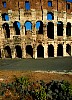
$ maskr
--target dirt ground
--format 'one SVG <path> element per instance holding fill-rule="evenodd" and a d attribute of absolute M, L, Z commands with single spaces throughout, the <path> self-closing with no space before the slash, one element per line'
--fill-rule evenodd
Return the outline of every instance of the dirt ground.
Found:
<path fill-rule="evenodd" d="M 10 82 L 14 80 L 14 76 L 19 77 L 23 76 L 29 78 L 30 81 L 37 81 L 42 80 L 46 82 L 49 82 L 53 80 L 56 80 L 60 81 L 61 80 L 65 80 L 72 84 L 72 74 L 64 73 L 57 73 L 53 72 L 55 73 L 51 72 L 40 72 L 26 71 L 1 71 L 0 69 L 0 82 L 6 82 L 4 81 L 9 82 Z"/>

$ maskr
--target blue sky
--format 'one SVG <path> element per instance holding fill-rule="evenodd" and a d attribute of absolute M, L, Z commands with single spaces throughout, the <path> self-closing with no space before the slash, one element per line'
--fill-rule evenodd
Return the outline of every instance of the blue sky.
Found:
<path fill-rule="evenodd" d="M 72 0 L 65 0 L 71 2 L 72 2 Z"/>

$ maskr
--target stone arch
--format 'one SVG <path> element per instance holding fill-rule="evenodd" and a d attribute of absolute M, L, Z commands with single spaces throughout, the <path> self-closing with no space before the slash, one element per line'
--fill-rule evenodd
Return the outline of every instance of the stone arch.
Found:
<path fill-rule="evenodd" d="M 71 24 L 72 23 L 68 22 L 66 28 L 66 36 L 71 36 Z"/>
<path fill-rule="evenodd" d="M 36 29 L 38 32 L 38 34 L 43 34 L 43 22 L 41 21 L 37 21 L 36 24 Z"/>
<path fill-rule="evenodd" d="M 31 21 L 27 21 L 24 23 L 25 31 L 25 32 L 29 30 L 31 31 L 32 29 L 32 25 Z"/>
<path fill-rule="evenodd" d="M 9 24 L 7 23 L 5 23 L 2 25 L 5 37 L 6 38 L 10 38 L 10 33 Z"/>
<path fill-rule="evenodd" d="M 58 21 L 57 26 L 57 36 L 63 36 L 63 22 L 62 21 Z"/>
<path fill-rule="evenodd" d="M 15 46 L 16 52 L 16 57 L 18 58 L 22 58 L 22 50 L 20 46 L 18 45 Z"/>
<path fill-rule="evenodd" d="M 47 20 L 54 20 L 54 14 L 52 12 L 48 12 L 47 15 Z"/>
<path fill-rule="evenodd" d="M 57 56 L 63 56 L 63 45 L 62 44 L 58 44 L 57 51 Z"/>
<path fill-rule="evenodd" d="M 48 22 L 47 29 L 47 34 L 48 38 L 53 39 L 54 39 L 54 23 L 50 22 Z"/>
<path fill-rule="evenodd" d="M 41 57 L 44 58 L 44 47 L 42 45 L 38 45 L 37 50 L 37 57 Z"/>
<path fill-rule="evenodd" d="M 66 44 L 66 51 L 69 56 L 71 56 L 71 46 L 68 44 Z"/>
<path fill-rule="evenodd" d="M 20 35 L 20 26 L 21 26 L 20 22 L 16 21 L 13 23 L 13 27 L 15 28 L 15 33 L 16 35 Z"/>
<path fill-rule="evenodd" d="M 6 46 L 4 49 L 5 54 L 5 58 L 12 58 L 11 54 L 11 50 L 9 46 Z"/>
<path fill-rule="evenodd" d="M 27 58 L 33 58 L 33 49 L 31 45 L 27 45 L 26 48 L 26 54 Z"/>
<path fill-rule="evenodd" d="M 54 57 L 54 48 L 52 44 L 48 45 L 48 57 Z"/>
<path fill-rule="evenodd" d="M 7 13 L 3 13 L 2 16 L 2 21 L 9 21 L 9 17 Z"/>

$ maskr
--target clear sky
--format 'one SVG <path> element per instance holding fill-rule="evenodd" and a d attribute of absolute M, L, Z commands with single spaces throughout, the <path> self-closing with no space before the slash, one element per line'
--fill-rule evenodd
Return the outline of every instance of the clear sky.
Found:
<path fill-rule="evenodd" d="M 68 0 L 66 1 L 72 2 L 72 0 Z"/>

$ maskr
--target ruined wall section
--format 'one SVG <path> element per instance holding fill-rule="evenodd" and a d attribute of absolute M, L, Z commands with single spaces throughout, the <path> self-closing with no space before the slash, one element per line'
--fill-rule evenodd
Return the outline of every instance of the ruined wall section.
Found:
<path fill-rule="evenodd" d="M 65 0 L 58 0 L 58 3 L 57 0 L 51 0 L 52 2 L 52 7 L 48 7 L 48 2 L 47 0 L 0 0 L 0 35 L 1 33 L 0 38 L 0 43 L 1 51 L 4 52 L 4 47 L 8 45 L 11 49 L 13 59 L 15 56 L 15 47 L 16 45 L 20 45 L 22 50 L 23 50 L 22 58 L 26 58 L 26 51 L 25 49 L 27 45 L 31 45 L 33 49 L 33 57 L 36 58 L 37 58 L 37 47 L 40 43 L 44 48 L 44 58 L 47 58 L 48 56 L 47 52 L 48 46 L 48 44 L 52 44 L 54 47 L 54 57 L 58 56 L 57 55 L 57 45 L 60 44 L 64 45 L 63 48 L 64 46 L 64 51 L 62 52 L 65 52 L 64 56 L 66 56 L 66 42 L 65 42 L 66 40 L 68 44 L 69 42 L 71 46 L 72 45 L 71 41 L 72 41 L 70 37 L 69 41 L 66 36 L 66 26 L 67 22 L 71 22 L 72 20 L 72 3 L 68 3 L 70 4 L 70 9 L 66 9 L 66 2 L 63 1 Z M 54 24 L 54 39 L 49 39 L 47 36 L 47 23 L 49 22 L 53 22 Z M 57 36 L 57 23 L 58 21 L 62 21 L 63 23 L 63 36 Z M 4 33 L 6 32 L 3 29 L 2 25 L 5 23 L 8 23 L 9 24 L 10 34 L 10 38 L 5 38 Z M 36 26 L 36 22 L 38 21 L 42 21 L 43 23 L 43 34 L 37 34 Z M 13 23 L 16 21 L 20 22 L 21 26 L 20 34 L 21 35 L 17 36 L 15 30 L 13 26 Z M 31 31 L 27 31 L 27 33 L 25 33 L 25 28 L 24 23 L 27 21 L 31 21 L 32 25 L 32 29 Z M 47 21 L 47 14 L 48 12 L 52 12 L 54 15 L 54 20 L 49 21 L 48 19 Z M 2 21 L 2 15 L 3 13 L 7 13 L 9 16 L 9 21 Z M 30 3 L 30 9 L 28 12 L 25 8 L 25 1 L 29 1 Z M 7 5 L 6 9 L 5 7 L 4 9 L 2 2 L 5 1 L 6 1 Z M 71 33 L 71 38 L 72 36 L 72 31 Z"/>

